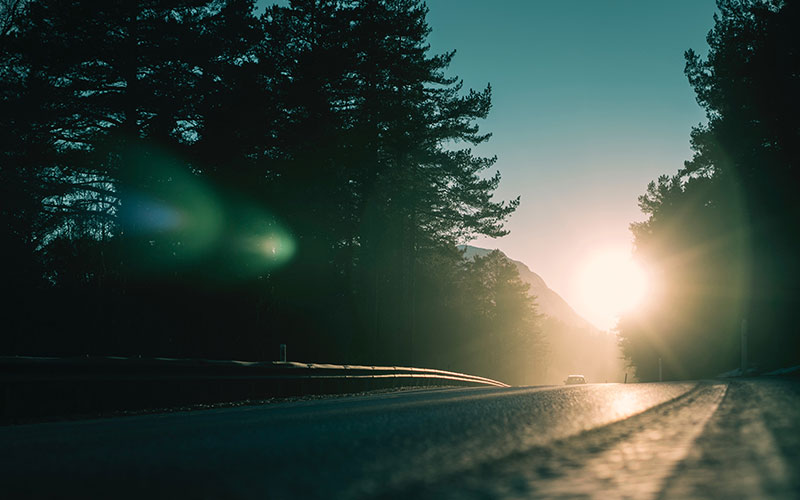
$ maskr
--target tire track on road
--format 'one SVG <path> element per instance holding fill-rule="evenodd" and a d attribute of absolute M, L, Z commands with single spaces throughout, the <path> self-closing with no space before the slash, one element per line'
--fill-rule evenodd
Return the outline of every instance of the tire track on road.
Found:
<path fill-rule="evenodd" d="M 797 448 L 800 440 L 800 399 L 781 380 L 768 380 L 750 381 L 731 381 L 727 395 L 690 454 L 667 484 L 661 498 L 669 499 L 702 498 L 748 499 L 752 498 L 789 499 L 800 498 L 800 481 L 796 476 L 800 459 Z M 789 463 L 793 457 L 795 464 Z"/>
<path fill-rule="evenodd" d="M 665 405 L 642 415 L 634 424 L 636 429 L 605 450 L 589 455 L 579 467 L 570 469 L 556 480 L 540 481 L 531 486 L 536 497 L 557 498 L 594 497 L 601 491 L 606 498 L 624 498 L 637 499 L 656 498 L 661 492 L 665 483 L 682 461 L 688 456 L 692 446 L 718 408 L 726 392 L 725 384 L 705 385 L 674 404 Z"/>
<path fill-rule="evenodd" d="M 436 481 L 416 485 L 391 497 L 444 498 L 593 498 L 656 498 L 680 462 L 687 456 L 695 440 L 717 409 L 726 392 L 725 383 L 702 383 L 687 393 L 628 418 L 563 439 L 514 454 L 500 460 L 484 464 L 470 471 Z"/>

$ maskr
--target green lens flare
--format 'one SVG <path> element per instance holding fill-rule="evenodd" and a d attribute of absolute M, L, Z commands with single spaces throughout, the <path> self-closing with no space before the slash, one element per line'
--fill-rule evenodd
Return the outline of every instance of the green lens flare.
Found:
<path fill-rule="evenodd" d="M 231 254 L 235 255 L 236 262 L 228 267 L 233 269 L 235 273 L 256 276 L 271 271 L 284 265 L 290 261 L 295 254 L 296 248 L 296 242 L 292 235 L 276 217 L 257 207 L 251 205 L 245 208 L 240 206 L 235 211 L 239 225 L 236 229 L 236 236 L 234 246 L 231 250 Z"/>
<path fill-rule="evenodd" d="M 225 281 L 254 278 L 286 264 L 294 256 L 296 248 L 295 240 L 288 229 L 260 203 L 246 198 L 239 193 L 225 193 L 212 185 L 212 181 L 193 171 L 190 165 L 180 159 L 158 148 L 140 144 L 120 156 L 122 169 L 128 173 L 119 190 L 122 207 L 119 216 L 122 232 L 133 255 L 131 260 L 140 272 L 147 274 L 163 274 L 181 270 L 210 278 L 214 281 Z"/>
<path fill-rule="evenodd" d="M 294 242 L 292 238 L 285 234 L 276 233 L 264 237 L 259 243 L 259 248 L 266 260 L 276 264 L 281 264 L 289 260 L 294 253 L 295 249 Z"/>

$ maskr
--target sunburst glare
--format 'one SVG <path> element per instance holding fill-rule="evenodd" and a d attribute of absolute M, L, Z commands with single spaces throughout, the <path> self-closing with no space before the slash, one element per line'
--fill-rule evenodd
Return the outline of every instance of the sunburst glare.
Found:
<path fill-rule="evenodd" d="M 610 329 L 615 326 L 619 315 L 640 306 L 646 298 L 651 288 L 651 279 L 647 271 L 633 259 L 629 250 L 623 247 L 612 247 L 598 250 L 585 258 L 576 276 L 578 295 L 577 309 L 600 328 Z"/>

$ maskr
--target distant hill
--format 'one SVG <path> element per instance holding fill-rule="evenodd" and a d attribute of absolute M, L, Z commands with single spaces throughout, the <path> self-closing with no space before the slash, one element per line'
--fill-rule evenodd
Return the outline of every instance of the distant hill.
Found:
<path fill-rule="evenodd" d="M 548 286 L 540 276 L 529 269 L 523 262 L 508 259 L 516 265 L 521 279 L 530 284 L 530 294 L 537 296 L 538 310 L 543 316 L 541 327 L 545 342 L 547 354 L 544 360 L 528 383 L 535 384 L 561 384 L 569 374 L 584 374 L 589 382 L 624 382 L 626 375 L 626 367 L 619 348 L 616 335 L 598 329 L 576 313 L 566 301 Z M 492 250 L 470 246 L 460 246 L 468 259 L 489 254 Z"/>
<path fill-rule="evenodd" d="M 537 274 L 530 270 L 527 265 L 522 262 L 511 259 L 505 257 L 516 265 L 521 279 L 530 284 L 530 294 L 537 296 L 538 312 L 559 320 L 568 326 L 593 331 L 599 331 L 596 327 L 576 313 L 568 303 L 557 293 L 548 287 L 543 279 Z M 465 245 L 457 247 L 465 251 L 464 258 L 471 259 L 477 256 L 485 256 L 494 250 Z"/>

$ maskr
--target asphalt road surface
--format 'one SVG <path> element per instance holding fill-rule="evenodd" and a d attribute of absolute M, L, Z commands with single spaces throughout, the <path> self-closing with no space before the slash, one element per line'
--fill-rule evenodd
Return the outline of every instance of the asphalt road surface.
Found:
<path fill-rule="evenodd" d="M 7 498 L 342 498 L 486 499 L 490 498 L 800 498 L 800 380 L 754 379 L 748 380 L 645 384 L 604 384 L 566 387 L 437 389 L 199 411 L 0 427 L 0 497 Z"/>

